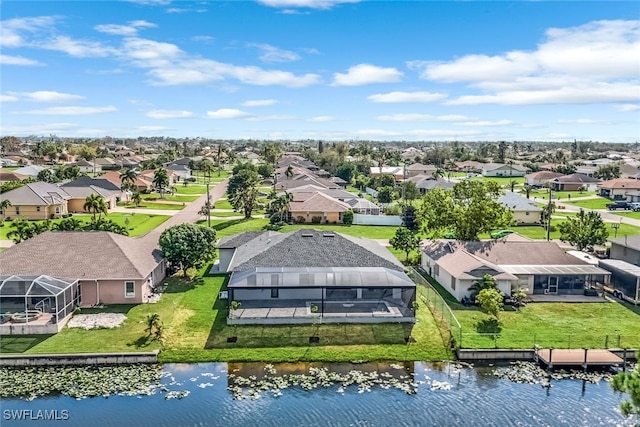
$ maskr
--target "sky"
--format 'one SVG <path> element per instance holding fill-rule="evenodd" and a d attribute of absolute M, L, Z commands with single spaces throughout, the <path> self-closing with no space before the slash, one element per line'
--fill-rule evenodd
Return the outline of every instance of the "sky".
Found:
<path fill-rule="evenodd" d="M 95 138 L 153 136 L 237 139 L 428 141 L 573 141 L 640 142 L 640 3 L 633 1 L 533 1 L 529 2 L 301 0 L 214 1 L 139 0 L 117 1 L 56 1 L 2 0 L 0 30 L 0 136 L 51 135 Z"/>

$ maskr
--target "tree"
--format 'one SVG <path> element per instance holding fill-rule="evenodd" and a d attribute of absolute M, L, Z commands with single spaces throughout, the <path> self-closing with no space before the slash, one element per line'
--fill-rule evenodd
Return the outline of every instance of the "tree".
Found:
<path fill-rule="evenodd" d="M 351 184 L 354 177 L 356 173 L 356 165 L 351 162 L 343 162 L 337 166 L 335 175 L 340 178 L 344 180 L 349 184 Z"/>
<path fill-rule="evenodd" d="M 482 309 L 497 320 L 499 319 L 499 314 L 503 309 L 503 295 L 499 290 L 491 288 L 487 288 L 480 291 L 477 296 L 476 301 L 481 305 Z"/>
<path fill-rule="evenodd" d="M 152 183 L 160 193 L 160 197 L 164 199 L 164 193 L 166 188 L 169 184 L 169 180 L 168 173 L 166 169 L 161 167 L 154 170 L 154 177 Z"/>
<path fill-rule="evenodd" d="M 344 212 L 342 221 L 344 225 L 352 225 L 353 223 L 354 217 L 354 213 L 351 209 L 345 212 Z"/>
<path fill-rule="evenodd" d="M 288 166 L 285 172 L 285 176 L 290 180 L 295 174 L 295 173 L 294 169 L 292 165 L 288 165 Z"/>
<path fill-rule="evenodd" d="M 54 223 L 51 228 L 52 230 L 59 231 L 83 231 L 83 222 L 75 218 L 65 218 L 56 223 Z"/>
<path fill-rule="evenodd" d="M 210 177 L 212 172 L 214 171 L 215 167 L 212 161 L 208 158 L 204 158 L 200 163 L 199 168 L 203 173 L 205 177 L 211 178 Z"/>
<path fill-rule="evenodd" d="M 85 231 L 106 231 L 118 234 L 124 235 L 128 235 L 128 231 L 126 227 L 118 224 L 112 220 L 107 218 L 98 218 L 97 221 L 94 217 L 84 228 Z"/>
<path fill-rule="evenodd" d="M 505 156 L 508 145 L 507 145 L 506 141 L 501 141 L 498 143 L 497 150 L 497 159 L 496 159 L 498 163 L 504 163 L 505 161 Z"/>
<path fill-rule="evenodd" d="M 147 315 L 146 322 L 146 328 L 147 336 L 152 337 L 153 340 L 162 341 L 163 335 L 164 326 L 158 313 L 151 313 Z"/>
<path fill-rule="evenodd" d="M 514 222 L 510 210 L 497 201 L 502 193 L 499 183 L 492 181 L 473 181 L 469 180 L 457 183 L 452 190 L 433 189 L 424 195 L 418 208 L 418 216 L 420 220 L 422 229 L 430 235 L 438 236 L 447 231 L 454 231 L 458 240 L 469 241 L 478 240 L 478 235 L 500 228 L 508 227 Z"/>
<path fill-rule="evenodd" d="M 275 170 L 273 165 L 264 163 L 266 164 L 259 164 L 257 167 L 257 171 L 263 178 L 267 178 L 273 176 Z"/>
<path fill-rule="evenodd" d="M 406 256 L 407 262 L 409 258 L 409 253 L 413 250 L 418 248 L 420 244 L 420 239 L 417 234 L 407 228 L 403 227 L 399 227 L 396 231 L 394 236 L 390 240 L 389 242 L 394 249 L 403 251 Z"/>
<path fill-rule="evenodd" d="M 107 214 L 108 209 L 105 201 L 102 196 L 96 193 L 93 193 L 85 198 L 85 202 L 83 206 L 83 210 L 87 211 L 93 214 L 92 217 L 94 221 L 97 213 L 101 217 L 102 214 Z"/>
<path fill-rule="evenodd" d="M 393 201 L 394 197 L 394 191 L 393 187 L 388 186 L 384 186 L 384 187 L 379 188 L 377 196 L 378 201 L 381 203 L 386 203 L 384 204 L 390 203 Z"/>
<path fill-rule="evenodd" d="M 179 267 L 185 275 L 188 268 L 198 268 L 215 256 L 215 251 L 216 233 L 213 229 L 189 223 L 183 223 L 169 228 L 162 232 L 159 240 L 159 244 L 169 262 Z"/>
<path fill-rule="evenodd" d="M 2 213 L 2 217 L 3 219 L 6 218 L 6 211 L 11 205 L 12 207 L 11 201 L 7 199 L 5 199 L 0 201 L 0 212 Z"/>
<path fill-rule="evenodd" d="M 471 299 L 474 300 L 479 293 L 481 291 L 485 289 L 498 289 L 496 280 L 492 276 L 485 274 L 480 278 L 474 281 L 468 289 L 471 293 Z"/>
<path fill-rule="evenodd" d="M 406 201 L 411 201 L 420 198 L 420 192 L 416 185 L 414 181 L 406 181 L 402 183 L 402 189 L 403 199 Z"/>
<path fill-rule="evenodd" d="M 625 416 L 640 415 L 640 365 L 639 363 L 633 371 L 619 373 L 612 378 L 611 385 L 614 390 L 620 393 L 625 393 L 629 394 L 629 399 L 621 403 L 620 408 L 622 412 Z M 638 358 L 640 358 L 640 351 L 638 354 Z"/>
<path fill-rule="evenodd" d="M 137 172 L 132 169 L 128 169 L 126 170 L 120 174 L 120 178 L 122 185 L 128 184 L 131 189 L 135 183 L 137 176 Z"/>
<path fill-rule="evenodd" d="M 581 251 L 585 249 L 592 251 L 595 245 L 603 245 L 607 240 L 609 233 L 599 213 L 594 211 L 585 212 L 582 208 L 579 213 L 572 217 L 567 217 L 567 220 L 559 224 L 560 238 L 563 242 L 567 242 L 572 245 L 576 246 L 577 250 Z"/>
<path fill-rule="evenodd" d="M 83 145 L 80 149 L 78 153 L 79 157 L 83 158 L 88 161 L 92 160 L 96 157 L 97 153 L 95 148 L 85 145 Z"/>
<path fill-rule="evenodd" d="M 258 173 L 253 165 L 249 163 L 234 166 L 233 174 L 229 181 L 227 192 L 228 194 L 228 199 L 230 203 L 236 211 L 243 211 L 246 218 L 250 218 L 255 207 L 258 194 L 258 187 L 260 182 Z"/>
<path fill-rule="evenodd" d="M 142 197 L 140 192 L 137 190 L 135 190 L 132 195 L 131 197 L 131 201 L 137 206 L 135 207 L 139 207 L 142 201 Z"/>
<path fill-rule="evenodd" d="M 49 230 L 49 222 L 30 222 L 24 219 L 17 219 L 13 221 L 11 226 L 12 230 L 7 233 L 7 237 L 13 240 L 16 244 L 33 237 L 45 231 Z"/>
<path fill-rule="evenodd" d="M 37 177 L 38 181 L 41 181 L 49 183 L 54 183 L 59 181 L 54 172 L 50 169 L 43 169 L 38 173 Z"/>
<path fill-rule="evenodd" d="M 412 205 L 406 205 L 403 209 L 401 216 L 402 222 L 402 226 L 410 230 L 415 233 L 419 231 L 420 225 L 417 219 L 416 212 L 416 208 Z"/>
<path fill-rule="evenodd" d="M 603 165 L 599 166 L 594 174 L 594 177 L 600 179 L 604 180 L 608 180 L 616 178 L 619 178 L 621 174 L 620 165 L 616 163 L 609 163 L 611 164 Z"/>

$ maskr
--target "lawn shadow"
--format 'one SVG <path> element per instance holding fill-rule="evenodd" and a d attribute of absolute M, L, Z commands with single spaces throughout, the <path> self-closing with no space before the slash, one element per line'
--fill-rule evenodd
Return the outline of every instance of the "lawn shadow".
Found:
<path fill-rule="evenodd" d="M 153 341 L 149 335 L 144 335 L 132 342 L 127 344 L 129 346 L 133 346 L 137 348 L 141 348 L 149 346 L 149 344 Z"/>
<path fill-rule="evenodd" d="M 54 335 L 37 335 L 19 336 L 3 335 L 0 340 L 0 353 L 4 354 L 7 353 L 23 353 L 39 344 Z"/>
<path fill-rule="evenodd" d="M 500 334 L 502 330 L 502 327 L 497 319 L 493 318 L 488 318 L 477 322 L 476 327 L 477 332 L 483 334 Z"/>
<path fill-rule="evenodd" d="M 247 222 L 252 220 L 252 218 L 241 218 L 243 219 L 238 219 L 225 221 L 217 224 L 212 225 L 212 229 L 219 231 L 229 227 Z"/>

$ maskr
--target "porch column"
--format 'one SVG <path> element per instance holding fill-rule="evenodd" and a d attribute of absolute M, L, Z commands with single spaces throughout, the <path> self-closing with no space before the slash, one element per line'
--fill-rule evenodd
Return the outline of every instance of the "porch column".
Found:
<path fill-rule="evenodd" d="M 362 299 L 362 288 L 357 288 L 357 299 Z"/>

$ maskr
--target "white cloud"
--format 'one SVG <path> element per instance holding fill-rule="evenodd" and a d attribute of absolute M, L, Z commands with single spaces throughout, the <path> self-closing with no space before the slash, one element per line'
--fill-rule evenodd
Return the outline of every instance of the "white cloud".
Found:
<path fill-rule="evenodd" d="M 557 123 L 562 124 L 589 124 L 606 125 L 610 125 L 614 123 L 614 122 L 606 120 L 601 120 L 581 118 L 579 119 L 561 119 L 557 120 Z"/>
<path fill-rule="evenodd" d="M 640 73 L 637 59 L 640 55 L 640 20 L 614 20 L 610 21 L 595 21 L 579 26 L 561 29 L 555 28 L 548 29 L 545 34 L 546 38 L 532 51 L 518 50 L 494 56 L 472 54 L 447 62 L 411 61 L 407 63 L 410 69 L 419 70 L 421 78 L 444 82 L 465 82 L 481 92 L 476 95 L 465 95 L 446 103 L 452 105 L 467 105 L 492 103 L 512 105 L 523 104 L 626 102 L 640 100 L 638 80 Z"/>
<path fill-rule="evenodd" d="M 427 103 L 439 101 L 447 97 L 447 94 L 433 93 L 421 91 L 419 92 L 403 92 L 398 91 L 382 94 L 375 94 L 368 97 L 370 101 L 378 103 Z"/>
<path fill-rule="evenodd" d="M 187 118 L 194 117 L 194 113 L 184 110 L 152 110 L 146 113 L 147 117 L 155 119 L 170 119 Z"/>
<path fill-rule="evenodd" d="M 31 101 L 40 102 L 58 102 L 73 101 L 85 99 L 84 96 L 58 92 L 54 91 L 37 91 L 33 92 L 28 92 L 18 93 L 10 92 L 13 94 L 27 99 Z"/>
<path fill-rule="evenodd" d="M 215 38 L 211 36 L 202 35 L 200 36 L 193 36 L 191 39 L 191 40 L 207 44 L 211 43 L 215 41 Z"/>
<path fill-rule="evenodd" d="M 300 57 L 296 52 L 286 50 L 267 44 L 251 43 L 247 45 L 250 47 L 254 47 L 260 50 L 262 53 L 259 57 L 263 62 L 274 63 L 279 63 L 296 61 L 300 59 Z"/>
<path fill-rule="evenodd" d="M 38 17 L 16 18 L 5 20 L 0 22 L 0 45 L 4 47 L 20 47 L 29 44 L 29 40 L 24 37 L 27 35 L 37 33 L 51 28 L 58 18 L 54 16 L 40 16 Z"/>
<path fill-rule="evenodd" d="M 66 36 L 57 36 L 38 43 L 37 47 L 48 50 L 60 51 L 74 57 L 105 57 L 119 54 L 117 50 L 111 47 L 98 42 L 82 40 L 76 40 Z"/>
<path fill-rule="evenodd" d="M 292 120 L 296 119 L 296 117 L 291 115 L 270 115 L 266 116 L 257 116 L 247 117 L 246 119 L 247 121 L 258 122 L 263 121 L 284 120 Z"/>
<path fill-rule="evenodd" d="M 236 109 L 222 108 L 224 109 L 219 109 L 215 111 L 207 111 L 207 118 L 218 119 L 236 119 L 250 117 L 249 113 Z"/>
<path fill-rule="evenodd" d="M 140 126 L 134 129 L 133 132 L 133 136 L 137 132 L 143 133 L 160 132 L 166 131 L 171 129 L 171 128 L 163 126 L 150 126 L 146 125 L 144 126 Z"/>
<path fill-rule="evenodd" d="M 0 54 L 0 64 L 5 65 L 33 66 L 38 65 L 44 65 L 37 61 L 27 58 L 21 56 L 17 56 Z"/>
<path fill-rule="evenodd" d="M 466 130 L 462 131 L 450 130 L 426 129 L 418 129 L 403 131 L 392 131 L 381 129 L 364 129 L 354 132 L 355 135 L 361 137 L 369 137 L 374 138 L 378 137 L 395 138 L 399 138 L 408 136 L 415 137 L 421 137 L 444 138 L 462 136 L 468 136 L 481 134 L 481 132 L 473 130 Z"/>
<path fill-rule="evenodd" d="M 507 120 L 490 121 L 486 120 L 473 120 L 475 121 L 456 122 L 455 125 L 474 127 L 483 127 L 500 126 L 504 126 L 513 125 L 514 123 L 513 121 Z"/>
<path fill-rule="evenodd" d="M 623 104 L 618 107 L 618 111 L 623 112 L 628 112 L 639 111 L 640 109 L 640 105 L 636 104 Z"/>
<path fill-rule="evenodd" d="M 24 125 L 17 125 L 3 126 L 3 133 L 18 135 L 47 134 L 57 134 L 68 133 L 70 130 L 79 128 L 78 124 L 64 123 L 58 123 L 36 124 L 31 123 Z"/>
<path fill-rule="evenodd" d="M 383 121 L 406 122 L 432 121 L 445 122 L 453 122 L 460 121 L 473 120 L 475 119 L 466 116 L 458 115 L 447 115 L 435 116 L 427 114 L 413 113 L 398 113 L 396 114 L 384 115 L 376 117 L 376 120 Z"/>
<path fill-rule="evenodd" d="M 167 5 L 171 3 L 171 0 L 125 0 L 132 3 L 134 3 L 143 5 L 156 6 L 162 6 Z"/>
<path fill-rule="evenodd" d="M 269 106 L 274 105 L 278 103 L 278 101 L 274 99 L 265 99 L 263 100 L 249 100 L 242 103 L 241 105 L 247 107 L 256 107 Z"/>
<path fill-rule="evenodd" d="M 22 111 L 18 113 L 24 114 L 43 115 L 88 115 L 105 113 L 117 111 L 117 108 L 113 106 L 97 107 L 68 106 L 70 107 L 51 107 L 43 109 L 36 110 Z"/>
<path fill-rule="evenodd" d="M 327 122 L 334 121 L 335 119 L 335 117 L 329 116 L 317 116 L 307 120 L 310 122 Z"/>
<path fill-rule="evenodd" d="M 258 0 L 258 2 L 266 6 L 278 8 L 301 8 L 324 9 L 329 9 L 339 4 L 346 3 L 357 3 L 361 0 Z"/>
<path fill-rule="evenodd" d="M 157 25 L 144 20 L 136 20 L 134 21 L 129 21 L 128 25 L 108 24 L 103 24 L 95 26 L 94 28 L 96 31 L 112 35 L 129 36 L 133 36 L 137 35 L 139 28 L 152 28 L 157 26 Z"/>
<path fill-rule="evenodd" d="M 11 95 L 0 95 L 0 102 L 13 102 L 18 101 L 18 97 Z"/>
<path fill-rule="evenodd" d="M 400 81 L 403 73 L 394 68 L 384 68 L 369 64 L 361 64 L 350 67 L 346 74 L 338 73 L 334 73 L 334 79 L 333 86 L 350 86 L 363 85 L 377 83 L 388 83 Z"/>

